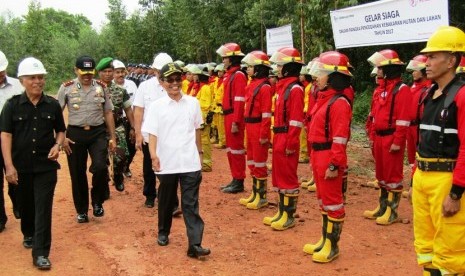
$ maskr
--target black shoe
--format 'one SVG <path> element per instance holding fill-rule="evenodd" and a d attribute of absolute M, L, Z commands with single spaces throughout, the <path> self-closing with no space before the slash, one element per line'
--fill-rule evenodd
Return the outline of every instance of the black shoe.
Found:
<path fill-rule="evenodd" d="M 80 214 L 78 214 L 77 217 L 77 222 L 80 223 L 87 223 L 89 222 L 88 215 L 84 213 Z"/>
<path fill-rule="evenodd" d="M 21 218 L 19 210 L 17 207 L 13 207 L 13 212 L 15 219 L 19 219 Z"/>
<path fill-rule="evenodd" d="M 147 197 L 145 202 L 144 205 L 148 208 L 154 208 L 155 200 L 156 199 L 150 198 Z"/>
<path fill-rule="evenodd" d="M 244 186 L 243 181 L 245 180 L 240 180 L 234 179 L 233 182 L 233 184 L 223 189 L 222 190 L 223 193 L 234 193 L 243 192 L 244 190 Z"/>
<path fill-rule="evenodd" d="M 172 216 L 174 217 L 178 217 L 182 214 L 182 210 L 180 209 L 178 208 L 180 207 L 175 207 L 175 209 L 173 211 Z"/>
<path fill-rule="evenodd" d="M 103 217 L 104 215 L 104 209 L 102 205 L 103 204 L 93 204 L 93 215 L 96 217 Z"/>
<path fill-rule="evenodd" d="M 0 233 L 4 231 L 5 227 L 5 223 L 0 223 Z"/>
<path fill-rule="evenodd" d="M 33 263 L 38 269 L 43 270 L 49 270 L 51 267 L 51 263 L 47 256 L 39 256 L 35 258 L 33 258 Z"/>
<path fill-rule="evenodd" d="M 233 179 L 230 183 L 223 185 L 220 186 L 220 190 L 222 190 L 233 185 L 235 181 L 235 179 Z"/>
<path fill-rule="evenodd" d="M 167 246 L 169 244 L 169 240 L 168 236 L 164 235 L 161 235 L 161 233 L 158 237 L 157 241 L 158 245 L 163 246 Z"/>
<path fill-rule="evenodd" d="M 209 255 L 211 253 L 210 249 L 206 248 L 203 248 L 199 245 L 190 245 L 186 255 L 192 258 L 198 258 L 200 257 Z"/>
<path fill-rule="evenodd" d="M 32 248 L 33 246 L 33 237 L 27 237 L 25 236 L 23 240 L 23 246 L 28 249 Z"/>
<path fill-rule="evenodd" d="M 132 177 L 132 174 L 130 170 L 128 169 L 123 173 L 124 175 L 124 176 L 128 177 Z"/>

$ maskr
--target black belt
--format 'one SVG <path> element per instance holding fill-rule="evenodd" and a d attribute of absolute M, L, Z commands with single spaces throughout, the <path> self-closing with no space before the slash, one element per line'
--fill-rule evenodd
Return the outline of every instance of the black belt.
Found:
<path fill-rule="evenodd" d="M 228 115 L 233 113 L 234 111 L 234 109 L 232 108 L 230 109 L 223 110 L 223 115 Z"/>
<path fill-rule="evenodd" d="M 246 123 L 260 123 L 262 121 L 262 117 L 246 117 L 244 118 L 245 122 Z"/>
<path fill-rule="evenodd" d="M 106 124 L 100 124 L 102 125 L 92 126 L 88 125 L 82 126 L 68 125 L 68 128 L 73 128 L 80 129 L 88 131 L 89 130 L 100 128 L 104 126 Z"/>
<path fill-rule="evenodd" d="M 314 151 L 318 151 L 327 150 L 331 149 L 332 144 L 331 140 L 330 142 L 318 143 L 312 143 L 312 148 Z"/>
<path fill-rule="evenodd" d="M 288 131 L 288 127 L 286 126 L 283 126 L 279 127 L 273 127 L 273 132 L 276 133 L 287 133 Z"/>
<path fill-rule="evenodd" d="M 417 167 L 422 171 L 428 171 L 447 172 L 452 172 L 455 167 L 456 163 L 455 161 L 434 162 L 426 161 L 421 161 L 417 160 Z"/>
<path fill-rule="evenodd" d="M 389 129 L 379 130 L 375 130 L 376 135 L 381 136 L 385 136 L 392 135 L 395 131 L 394 127 Z"/>

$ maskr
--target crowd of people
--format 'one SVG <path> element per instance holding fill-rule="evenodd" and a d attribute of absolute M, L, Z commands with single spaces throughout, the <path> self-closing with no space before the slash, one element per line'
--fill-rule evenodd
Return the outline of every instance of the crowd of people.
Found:
<path fill-rule="evenodd" d="M 347 56 L 337 51 L 326 51 L 305 65 L 299 51 L 291 47 L 281 48 L 270 56 L 259 50 L 244 54 L 237 43 L 226 43 L 216 50 L 223 63 L 187 64 L 164 53 L 156 54 L 152 66 L 127 64 L 111 57 L 102 58 L 97 64 L 91 56 L 78 56 L 74 68 L 75 78 L 62 84 L 55 99 L 43 93 L 47 71 L 41 61 L 31 57 L 21 60 L 18 69 L 19 81 L 4 74 L 9 62 L 0 51 L 0 121 L 2 160 L 15 217 L 20 218 L 24 247 L 32 248 L 33 264 L 40 269 L 50 269 L 51 221 L 54 189 L 57 181 L 58 155 L 61 150 L 67 154 L 77 223 L 88 223 L 89 204 L 94 217 L 105 216 L 104 203 L 109 197 L 111 181 L 118 192 L 125 191 L 124 179 L 132 176 L 130 165 L 137 149 L 143 152 L 143 192 L 147 209 L 158 205 L 158 246 L 168 246 L 173 216 L 183 215 L 188 237 L 187 256 L 197 258 L 210 255 L 210 249 L 202 247 L 204 223 L 199 213 L 199 190 L 203 174 L 213 171 L 212 146 L 226 151 L 232 181 L 218 188 L 226 194 L 243 192 L 248 184 L 252 193 L 238 202 L 249 210 L 257 210 L 268 205 L 268 191 L 275 191 L 279 196 L 277 212 L 263 218 L 263 223 L 280 232 L 296 226 L 295 217 L 301 188 L 315 192 L 321 214 L 321 238 L 314 243 L 303 244 L 303 249 L 316 263 L 329 263 L 340 255 L 339 243 L 345 218 L 345 195 L 348 169 L 347 148 L 351 132 L 352 108 L 356 94 L 351 84 L 355 71 Z M 374 220 L 378 225 L 390 225 L 398 221 L 398 209 L 402 193 L 406 192 L 413 203 L 415 250 L 425 275 L 464 275 L 465 269 L 464 258 L 465 212 L 461 206 L 465 183 L 464 131 L 461 126 L 465 117 L 465 83 L 462 79 L 465 65 L 465 33 L 456 27 L 440 27 L 431 37 L 423 50 L 406 64 L 392 48 L 374 52 L 367 60 L 376 83 L 366 127 L 375 163 L 375 185 L 380 189 L 376 207 L 363 213 L 365 218 Z M 312 178 L 300 184 L 297 175 L 298 163 L 310 162 Z M 412 172 L 409 190 L 404 188 L 403 165 L 405 150 Z M 2 175 L 2 190 L 0 214 L 0 232 L 4 230 L 6 222 Z M 86 172 L 88 155 L 92 158 L 89 170 L 92 175 L 90 198 Z M 412 75 L 413 83 L 410 87 L 400 79 L 405 70 Z M 245 183 L 247 167 L 252 180 L 250 184 Z M 62 111 L 66 106 L 68 110 L 67 127 Z M 268 184 L 268 171 L 271 170 L 271 189 Z"/>

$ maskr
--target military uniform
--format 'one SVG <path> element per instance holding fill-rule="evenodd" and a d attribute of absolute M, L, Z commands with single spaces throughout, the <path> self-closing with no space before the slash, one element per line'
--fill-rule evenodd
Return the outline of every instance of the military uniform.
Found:
<path fill-rule="evenodd" d="M 63 83 L 58 92 L 58 100 L 62 108 L 68 105 L 68 130 L 65 136 L 75 143 L 69 143 L 72 153 L 67 156 L 69 169 L 71 177 L 73 197 L 75 208 L 78 214 L 87 214 L 89 202 L 88 193 L 88 184 L 86 172 L 87 166 L 87 155 L 90 154 L 92 162 L 89 171 L 93 174 L 92 180 L 91 198 L 95 216 L 95 205 L 101 206 L 105 199 L 105 188 L 108 184 L 107 158 L 108 152 L 107 147 L 108 141 L 104 118 L 104 111 L 112 110 L 113 106 L 110 99 L 108 91 L 104 83 L 97 80 L 92 80 L 89 91 L 85 91 L 77 77 L 76 79 Z"/>

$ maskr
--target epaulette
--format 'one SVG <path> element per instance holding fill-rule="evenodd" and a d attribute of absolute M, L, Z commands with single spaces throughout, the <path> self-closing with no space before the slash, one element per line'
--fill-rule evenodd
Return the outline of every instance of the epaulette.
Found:
<path fill-rule="evenodd" d="M 64 82 L 61 84 L 65 87 L 67 87 L 73 84 L 74 84 L 74 80 L 71 80 Z"/>
<path fill-rule="evenodd" d="M 100 80 L 95 80 L 97 84 L 98 84 L 104 88 L 107 88 L 107 84 Z"/>

